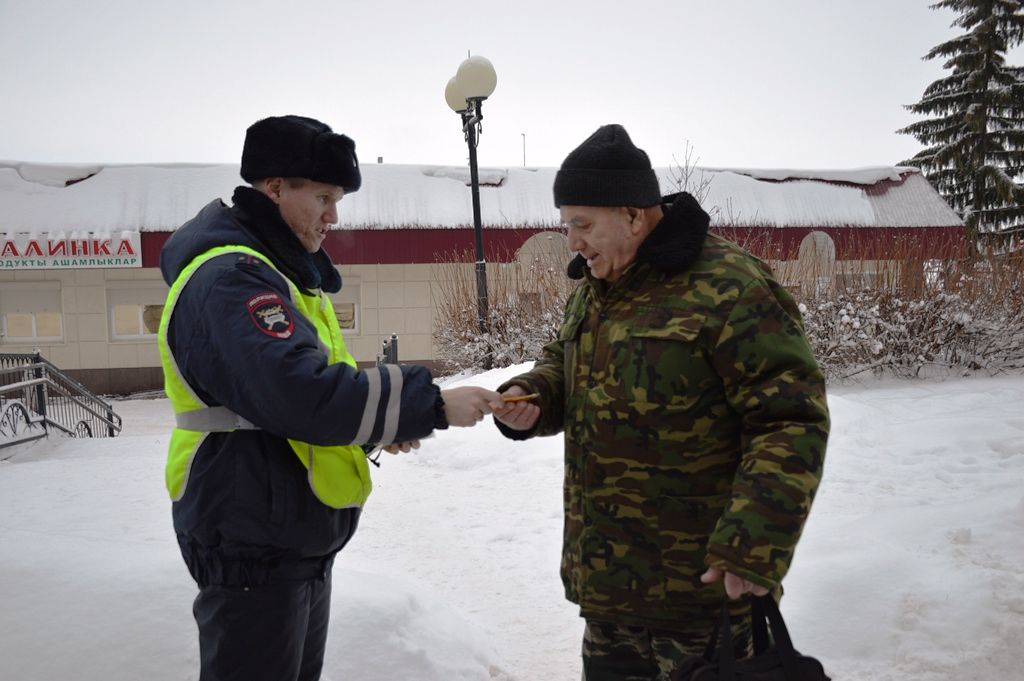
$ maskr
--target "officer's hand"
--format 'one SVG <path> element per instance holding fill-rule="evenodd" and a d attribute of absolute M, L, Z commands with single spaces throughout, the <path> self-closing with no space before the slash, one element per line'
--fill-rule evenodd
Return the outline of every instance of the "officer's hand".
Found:
<path fill-rule="evenodd" d="M 534 428 L 540 416 L 540 407 L 529 400 L 506 403 L 502 403 L 502 408 L 494 410 L 495 419 L 515 430 L 525 431 Z M 527 394 L 525 390 L 519 386 L 512 386 L 502 393 L 502 397 L 519 397 Z"/>
<path fill-rule="evenodd" d="M 406 453 L 414 449 L 420 449 L 420 440 L 412 440 L 399 443 L 394 443 L 384 446 L 383 450 L 392 454 L 396 454 L 400 451 Z"/>
<path fill-rule="evenodd" d="M 441 391 L 446 419 L 451 426 L 472 426 L 479 422 L 486 414 L 490 414 L 495 408 L 501 408 L 503 404 L 501 397 L 497 392 L 474 386 L 465 386 Z"/>
<path fill-rule="evenodd" d="M 756 585 L 751 582 L 733 574 L 722 570 L 718 568 L 710 567 L 706 572 L 701 575 L 701 582 L 705 584 L 709 584 L 717 582 L 724 574 L 724 585 L 726 594 L 730 599 L 735 600 L 739 598 L 746 593 L 751 593 L 755 596 L 762 596 L 768 593 L 768 589 L 760 585 Z"/>

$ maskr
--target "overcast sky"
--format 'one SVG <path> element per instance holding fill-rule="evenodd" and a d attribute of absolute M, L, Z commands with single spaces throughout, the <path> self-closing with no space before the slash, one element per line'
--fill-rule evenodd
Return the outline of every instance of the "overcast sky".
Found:
<path fill-rule="evenodd" d="M 704 166 L 779 168 L 849 168 L 897 163 L 922 148 L 914 139 L 894 131 L 916 119 L 901 106 L 918 101 L 925 87 L 944 73 L 939 62 L 920 59 L 931 47 L 957 34 L 951 12 L 929 9 L 930 0 L 521 0 L 507 2 L 432 0 L 174 0 L 0 0 L 0 159 L 42 162 L 238 162 L 246 126 L 263 116 L 293 113 L 316 117 L 354 138 L 362 163 L 465 164 L 467 156 L 458 118 L 445 104 L 442 90 L 468 52 L 488 57 L 497 69 L 497 90 L 486 103 L 479 159 L 482 166 L 523 165 L 524 142 L 527 165 L 557 166 L 566 154 L 602 123 L 621 122 L 657 166 L 683 158 L 688 140 Z M 1011 52 L 1010 63 L 1024 64 L 1024 49 Z"/>

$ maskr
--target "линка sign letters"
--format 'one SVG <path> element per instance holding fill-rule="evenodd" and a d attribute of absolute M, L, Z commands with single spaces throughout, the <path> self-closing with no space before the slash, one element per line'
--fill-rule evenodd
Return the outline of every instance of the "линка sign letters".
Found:
<path fill-rule="evenodd" d="M 43 233 L 26 233 L 0 234 L 0 269 L 118 268 L 142 268 L 140 231 L 123 231 L 115 234 L 76 233 L 72 235 Z"/>

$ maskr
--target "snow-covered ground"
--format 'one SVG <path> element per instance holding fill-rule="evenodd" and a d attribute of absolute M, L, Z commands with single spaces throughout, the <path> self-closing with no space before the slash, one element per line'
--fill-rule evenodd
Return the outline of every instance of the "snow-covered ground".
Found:
<path fill-rule="evenodd" d="M 783 606 L 797 647 L 820 658 L 836 681 L 1024 679 L 1024 377 L 891 384 L 833 389 L 830 399 L 834 423 L 824 482 L 787 583 Z M 417 455 L 385 456 L 359 531 L 336 565 L 332 624 L 324 679 L 447 681 L 464 680 L 567 681 L 579 678 L 581 622 L 563 596 L 557 573 L 561 523 L 561 441 L 555 438 L 513 444 L 487 424 L 471 430 L 452 429 L 426 441 Z M 171 412 L 166 400 L 118 402 L 126 429 L 116 440 L 52 440 L 30 445 L 0 465 L 0 680 L 174 681 L 196 677 L 197 650 L 190 608 L 194 590 L 175 546 L 161 478 Z M 492 371 L 465 381 L 493 387 L 520 368 Z"/>

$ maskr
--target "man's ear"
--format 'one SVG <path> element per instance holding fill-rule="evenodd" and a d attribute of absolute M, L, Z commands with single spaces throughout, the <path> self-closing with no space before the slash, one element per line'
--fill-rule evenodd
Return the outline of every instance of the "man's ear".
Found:
<path fill-rule="evenodd" d="M 643 228 L 643 214 L 642 210 L 634 207 L 625 207 L 630 232 L 637 235 Z"/>
<path fill-rule="evenodd" d="M 263 181 L 264 193 L 276 204 L 280 202 L 281 196 L 281 192 L 285 178 L 277 177 L 267 178 Z"/>

